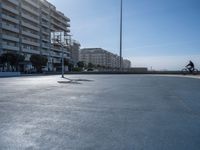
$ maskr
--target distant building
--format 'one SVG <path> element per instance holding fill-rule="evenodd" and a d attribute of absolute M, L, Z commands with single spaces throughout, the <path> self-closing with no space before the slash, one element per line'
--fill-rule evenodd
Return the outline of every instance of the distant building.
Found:
<path fill-rule="evenodd" d="M 81 49 L 80 52 L 80 57 L 79 55 L 80 61 L 82 61 L 86 63 L 86 64 L 91 63 L 95 65 L 96 66 L 100 66 L 108 68 L 114 68 L 118 69 L 120 65 L 120 56 L 119 56 L 108 51 L 101 48 L 84 48 L 86 49 Z M 126 63 L 128 62 L 126 61 L 125 61 Z M 127 64 L 126 66 L 128 66 Z M 123 61 L 123 58 L 122 59 Z"/>
<path fill-rule="evenodd" d="M 72 40 L 70 45 L 71 45 L 69 49 L 70 54 L 70 58 L 73 64 L 76 65 L 77 65 L 77 64 L 79 60 L 79 55 L 80 47 L 80 43 L 78 41 Z"/>
<path fill-rule="evenodd" d="M 131 61 L 130 61 L 126 59 L 124 59 L 123 62 L 123 68 L 126 69 L 131 68 Z"/>
<path fill-rule="evenodd" d="M 50 33 L 53 31 L 63 31 L 66 33 L 70 33 L 69 26 L 70 19 L 64 15 L 64 14 L 57 10 L 55 6 L 45 0 L 0 0 L 0 54 L 6 52 L 10 52 L 19 53 L 25 55 L 26 61 L 24 64 L 24 68 L 31 66 L 29 58 L 33 54 L 39 54 L 45 56 L 47 56 L 48 60 L 48 68 L 52 70 L 56 64 L 61 64 L 62 51 L 59 45 L 51 45 Z M 70 54 L 66 47 L 64 47 L 64 56 L 66 59 L 70 59 Z"/>

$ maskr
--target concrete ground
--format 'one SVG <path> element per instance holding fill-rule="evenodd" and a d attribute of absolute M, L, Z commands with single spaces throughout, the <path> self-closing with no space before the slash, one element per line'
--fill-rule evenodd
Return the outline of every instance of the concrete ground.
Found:
<path fill-rule="evenodd" d="M 177 76 L 139 75 L 68 75 L 69 79 L 79 79 L 71 81 L 66 79 L 62 79 L 58 76 L 0 78 L 0 150 L 21 150 L 25 149 L 30 150 L 34 149 L 49 150 L 146 150 L 200 150 L 200 79 Z"/>

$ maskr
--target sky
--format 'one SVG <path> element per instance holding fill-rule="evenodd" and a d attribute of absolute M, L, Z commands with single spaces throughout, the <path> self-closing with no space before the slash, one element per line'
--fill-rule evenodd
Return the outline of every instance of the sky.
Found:
<path fill-rule="evenodd" d="M 133 67 L 147 67 L 154 70 L 178 70 L 182 68 L 191 60 L 195 63 L 196 68 L 200 69 L 200 0 L 123 0 L 123 57 L 131 60 Z M 90 48 L 97 47 L 102 48 L 116 54 L 119 54 L 119 43 L 120 39 L 119 36 L 120 4 L 120 0 L 47 0 L 56 6 L 58 10 L 62 12 L 71 19 L 71 33 L 73 38 L 81 43 L 81 48 Z"/>

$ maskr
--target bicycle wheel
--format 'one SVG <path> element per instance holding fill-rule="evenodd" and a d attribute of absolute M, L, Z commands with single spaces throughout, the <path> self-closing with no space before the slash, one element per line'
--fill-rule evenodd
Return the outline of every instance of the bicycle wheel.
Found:
<path fill-rule="evenodd" d="M 198 70 L 196 69 L 194 69 L 193 74 L 193 75 L 197 75 L 198 74 Z"/>
<path fill-rule="evenodd" d="M 189 73 L 187 69 L 185 68 L 181 70 L 182 74 L 185 75 Z"/>

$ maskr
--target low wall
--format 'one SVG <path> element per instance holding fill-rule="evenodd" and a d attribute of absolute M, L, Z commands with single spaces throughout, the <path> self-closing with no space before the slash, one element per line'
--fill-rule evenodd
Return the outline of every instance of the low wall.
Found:
<path fill-rule="evenodd" d="M 0 72 L 0 77 L 11 77 L 20 76 L 22 74 L 19 72 Z"/>

